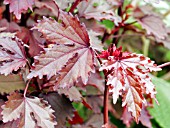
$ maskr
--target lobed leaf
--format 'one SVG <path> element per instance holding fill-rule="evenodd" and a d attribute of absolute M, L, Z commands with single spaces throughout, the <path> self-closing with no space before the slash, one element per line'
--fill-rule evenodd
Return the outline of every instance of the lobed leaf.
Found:
<path fill-rule="evenodd" d="M 51 113 L 55 112 L 51 109 L 51 106 L 45 101 L 36 97 L 32 98 L 23 97 L 22 95 L 16 92 L 15 92 L 8 96 L 8 101 L 2 107 L 3 110 L 1 114 L 2 114 L 3 121 L 4 123 L 15 120 L 19 118 L 20 118 L 19 121 L 18 127 L 20 128 L 25 127 L 32 127 L 32 128 L 36 127 L 49 128 L 49 127 L 54 128 L 54 127 L 57 123 L 54 120 L 55 116 Z"/>
<path fill-rule="evenodd" d="M 39 76 L 39 78 L 43 78 L 41 77 L 46 74 L 48 79 L 55 75 L 59 73 L 60 77 L 57 78 L 57 83 L 56 88 L 61 87 L 69 87 L 73 85 L 74 83 L 78 81 L 77 79 L 81 77 L 82 81 L 86 85 L 88 78 L 90 72 L 94 72 L 94 52 L 90 47 L 90 41 L 85 26 L 79 22 L 78 18 L 73 16 L 69 14 L 67 14 L 61 11 L 59 19 L 63 22 L 59 23 L 54 20 L 43 17 L 45 18 L 37 24 L 33 29 L 38 29 L 38 31 L 42 32 L 46 39 L 52 42 L 56 42 L 52 48 L 48 48 L 44 49 L 46 53 L 39 54 L 41 55 L 34 57 L 37 62 L 36 64 L 35 62 L 35 67 L 32 71 L 28 76 L 29 79 L 33 77 Z"/>
<path fill-rule="evenodd" d="M 17 19 L 21 19 L 21 13 L 27 10 L 28 10 L 29 7 L 32 11 L 32 5 L 33 5 L 35 0 L 4 0 L 4 4 L 9 4 L 10 6 L 10 12 L 14 12 L 15 15 Z"/>
<path fill-rule="evenodd" d="M 144 9 L 143 10 L 141 6 L 141 8 L 137 8 L 134 10 L 134 14 L 133 14 L 135 18 L 136 18 L 138 22 L 142 27 L 142 28 L 146 29 L 147 34 L 150 34 L 148 35 L 152 34 L 156 37 L 160 39 L 165 39 L 168 35 L 167 36 L 167 31 L 165 25 L 162 20 L 159 16 L 151 13 L 149 15 L 148 13 L 149 9 L 148 11 L 147 7 L 143 6 Z"/>
<path fill-rule="evenodd" d="M 142 104 L 146 104 L 146 101 L 143 95 L 148 94 L 152 99 L 153 97 L 156 101 L 155 94 L 156 94 L 155 87 L 151 81 L 151 79 L 148 75 L 149 72 L 153 71 L 157 71 L 162 70 L 156 66 L 153 61 L 152 61 L 148 58 L 140 54 L 129 53 L 125 52 L 121 52 L 121 48 L 116 49 L 115 45 L 112 50 L 113 50 L 113 54 L 109 55 L 110 53 L 106 51 L 103 52 L 103 56 L 102 54 L 101 57 L 105 57 L 108 60 L 103 60 L 102 62 L 102 66 L 99 71 L 104 71 L 109 74 L 107 74 L 107 85 L 111 87 L 110 88 L 109 90 L 112 94 L 113 98 L 113 103 L 115 104 L 116 103 L 119 96 L 120 94 L 123 98 L 123 101 L 122 106 L 127 106 L 129 111 L 131 112 L 137 123 L 140 115 L 140 113 L 142 109 Z"/>
<path fill-rule="evenodd" d="M 22 41 L 21 42 L 18 38 L 6 37 L 0 37 L 0 74 L 8 75 L 9 74 L 13 72 L 11 71 L 16 71 L 20 68 L 25 66 L 26 62 L 26 58 L 24 48 L 22 44 L 23 44 Z"/>

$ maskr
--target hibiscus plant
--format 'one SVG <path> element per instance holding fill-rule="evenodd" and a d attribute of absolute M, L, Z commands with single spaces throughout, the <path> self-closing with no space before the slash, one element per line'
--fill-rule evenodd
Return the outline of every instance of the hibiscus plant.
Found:
<path fill-rule="evenodd" d="M 168 22 L 170 11 L 170 2 L 158 0 L 60 0 L 1 0 L 0 3 L 0 99 L 0 128 L 66 128 L 87 128 L 144 127 L 164 127 L 168 126 L 166 119 L 163 122 L 160 117 L 155 116 L 157 110 L 159 111 L 163 102 L 156 98 L 156 94 L 165 98 L 169 87 L 169 83 L 157 77 L 169 80 L 170 74 L 168 70 L 170 56 L 168 49 L 170 48 L 170 31 Z M 163 89 L 162 94 L 157 93 L 156 85 Z M 159 85 L 160 80 L 168 86 Z M 157 9 L 158 5 L 163 5 L 162 8 Z M 154 109 L 156 103 L 158 109 Z M 167 107 L 167 112 L 170 111 Z"/>

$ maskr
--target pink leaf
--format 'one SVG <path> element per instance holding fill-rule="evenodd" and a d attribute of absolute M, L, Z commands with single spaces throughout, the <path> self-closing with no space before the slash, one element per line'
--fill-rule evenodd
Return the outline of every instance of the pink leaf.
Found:
<path fill-rule="evenodd" d="M 63 22 L 59 23 L 54 20 L 46 18 L 45 18 L 34 27 L 34 29 L 38 29 L 41 33 L 42 32 L 46 39 L 52 42 L 56 42 L 52 48 L 46 48 L 44 53 L 39 56 L 35 57 L 36 63 L 35 62 L 35 67 L 32 71 L 28 76 L 29 79 L 33 77 L 39 76 L 41 79 L 43 75 L 47 75 L 48 78 L 50 78 L 58 73 L 60 77 L 57 78 L 57 82 L 56 89 L 59 87 L 68 87 L 72 86 L 77 80 L 80 76 L 84 84 L 86 84 L 88 79 L 88 77 L 90 72 L 94 72 L 94 53 L 92 49 L 90 47 L 90 42 L 88 34 L 84 25 L 80 23 L 77 17 L 74 17 L 70 15 L 60 11 L 60 15 L 59 19 Z"/>
<path fill-rule="evenodd" d="M 21 13 L 27 10 L 28 10 L 29 7 L 32 11 L 32 5 L 34 4 L 34 0 L 4 0 L 4 4 L 10 4 L 10 12 L 14 12 L 15 15 L 17 19 L 21 19 Z"/>
<path fill-rule="evenodd" d="M 157 71 L 162 70 L 156 66 L 153 61 L 152 61 L 148 58 L 140 54 L 121 52 L 121 48 L 116 49 L 115 45 L 113 48 L 108 50 L 112 50 L 112 52 L 106 51 L 105 50 L 101 56 L 107 59 L 102 61 L 102 68 L 101 66 L 100 71 L 104 70 L 107 74 L 107 85 L 111 87 L 110 88 L 109 90 L 112 94 L 113 98 L 113 103 L 115 104 L 116 103 L 119 96 L 120 94 L 123 98 L 123 101 L 122 106 L 126 106 L 128 107 L 128 111 L 130 111 L 137 122 L 138 122 L 138 118 L 140 114 L 142 108 L 142 104 L 146 104 L 146 100 L 145 100 L 143 95 L 146 94 L 150 95 L 150 97 L 156 99 L 155 97 L 156 91 L 155 92 L 155 87 L 151 81 L 151 79 L 148 75 L 149 72 L 153 71 Z"/>
<path fill-rule="evenodd" d="M 93 18 L 97 20 L 107 19 L 112 20 L 114 20 L 114 22 L 117 26 L 120 21 L 121 23 L 121 18 L 115 14 L 113 10 L 113 6 L 109 4 L 106 0 L 89 0 L 87 1 L 82 1 L 78 6 L 78 10 L 80 18 L 81 17 L 86 17 L 84 18 L 89 19 Z M 95 5 L 96 3 L 96 7 Z"/>
<path fill-rule="evenodd" d="M 160 39 L 163 39 L 167 37 L 168 35 L 167 36 L 167 32 L 164 22 L 163 24 L 163 20 L 158 16 L 154 14 L 148 14 L 148 10 L 149 11 L 146 7 L 143 7 L 147 9 L 146 10 L 142 9 L 139 8 L 135 9 L 134 14 L 134 16 L 137 20 L 140 25 L 141 23 L 141 25 L 145 30 L 146 28 L 147 34 L 151 35 L 149 34 L 153 34 L 156 37 Z"/>
<path fill-rule="evenodd" d="M 54 128 L 54 125 L 56 125 L 56 123 L 54 120 L 54 115 L 51 113 L 55 112 L 50 108 L 51 106 L 46 102 L 48 101 L 43 101 L 43 100 L 36 97 L 32 98 L 25 98 L 20 94 L 16 92 L 14 93 L 13 93 L 9 96 L 8 97 L 8 101 L 2 107 L 3 110 L 1 114 L 3 115 L 3 122 L 7 122 L 10 121 L 15 120 L 18 118 L 20 118 L 19 125 L 19 127 L 35 127 L 39 126 L 45 128 L 50 128 L 48 127 Z"/>
<path fill-rule="evenodd" d="M 35 2 L 35 6 L 39 8 L 43 8 L 44 10 L 43 6 L 44 7 L 48 9 L 50 9 L 51 13 L 52 11 L 53 16 L 54 16 L 58 17 L 59 15 L 59 9 L 55 1 L 57 0 L 48 0 L 40 1 L 36 0 Z M 37 10 L 36 13 L 39 11 L 43 11 L 41 10 Z M 45 13 L 46 13 L 48 12 L 43 12 Z M 42 13 L 42 12 L 38 12 L 41 13 Z"/>
<path fill-rule="evenodd" d="M 65 118 L 72 119 L 74 111 L 75 111 L 71 103 L 68 99 L 64 97 L 59 95 L 59 94 L 55 92 L 50 92 L 52 93 L 44 94 L 40 94 L 40 98 L 41 97 L 49 102 L 49 103 L 54 111 L 55 111 L 54 114 L 56 116 L 57 126 L 54 128 L 62 128 L 66 126 L 66 124 L 65 124 L 67 119 Z M 49 128 L 51 128 L 50 126 Z"/>
<path fill-rule="evenodd" d="M 0 40 L 0 74 L 4 74 L 7 75 L 11 73 L 13 72 L 11 71 L 16 71 L 20 68 L 25 66 L 26 62 L 25 52 L 24 51 L 24 46 L 23 48 L 22 43 L 18 38 L 6 37 L 1 37 Z"/>

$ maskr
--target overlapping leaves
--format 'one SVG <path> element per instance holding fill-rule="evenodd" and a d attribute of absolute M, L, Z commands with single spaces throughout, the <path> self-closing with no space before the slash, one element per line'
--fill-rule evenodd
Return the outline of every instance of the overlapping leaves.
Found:
<path fill-rule="evenodd" d="M 129 53 L 125 52 L 121 52 L 121 48 L 116 49 L 115 45 L 111 50 L 112 51 L 111 55 L 109 51 L 104 51 L 101 57 L 107 59 L 102 61 L 102 66 L 99 71 L 105 71 L 107 75 L 107 85 L 110 86 L 110 91 L 113 97 L 113 101 L 114 105 L 116 103 L 119 96 L 120 94 L 123 98 L 123 101 L 122 106 L 127 106 L 129 111 L 131 112 L 136 121 L 138 121 L 142 107 L 143 104 L 146 104 L 146 101 L 144 97 L 144 94 L 148 94 L 150 97 L 155 99 L 155 93 L 156 95 L 155 87 L 151 81 L 150 77 L 148 75 L 149 72 L 153 71 L 157 71 L 162 70 L 156 66 L 153 61 L 152 61 L 148 58 L 140 54 Z"/>
<path fill-rule="evenodd" d="M 2 114 L 3 122 L 7 122 L 15 120 L 19 118 L 19 121 L 17 127 L 21 128 L 26 127 L 33 127 L 31 128 L 37 127 L 50 128 L 48 127 L 54 128 L 54 127 L 57 123 L 55 122 L 55 118 L 53 114 L 54 111 L 52 110 L 50 105 L 45 101 L 36 97 L 32 98 L 23 97 L 22 95 L 16 92 L 15 92 L 8 96 L 8 101 L 2 107 L 3 110 L 1 114 Z"/>
<path fill-rule="evenodd" d="M 75 82 L 79 81 L 77 80 L 80 76 L 84 84 L 86 84 L 90 72 L 93 72 L 94 68 L 94 52 L 90 46 L 90 42 L 88 34 L 84 25 L 80 23 L 77 17 L 74 17 L 70 14 L 65 13 L 61 11 L 59 19 L 63 22 L 61 23 L 60 23 L 52 19 L 47 18 L 43 17 L 45 18 L 37 24 L 36 25 L 33 29 L 38 29 L 38 31 L 42 32 L 45 38 L 50 41 L 56 43 L 52 48 L 48 48 L 44 49 L 46 53 L 40 54 L 41 55 L 35 57 L 36 62 L 35 63 L 35 67 L 32 71 L 28 76 L 28 78 L 39 76 L 41 79 L 43 75 L 47 75 L 48 78 L 50 78 L 58 73 L 59 73 L 59 76 L 57 80 L 57 86 L 65 87 L 72 86 Z"/>

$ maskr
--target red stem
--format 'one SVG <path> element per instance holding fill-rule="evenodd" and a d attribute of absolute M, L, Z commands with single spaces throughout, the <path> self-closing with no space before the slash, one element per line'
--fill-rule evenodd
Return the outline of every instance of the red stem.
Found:
<path fill-rule="evenodd" d="M 105 83 L 105 87 L 104 96 L 104 104 L 103 102 L 104 106 L 104 111 L 103 116 L 104 120 L 104 124 L 108 124 L 108 106 L 110 105 L 108 105 L 109 91 L 109 87 L 110 86 L 106 85 L 106 81 Z"/>
<path fill-rule="evenodd" d="M 81 1 L 82 0 L 76 0 L 72 6 L 71 7 L 69 11 L 69 12 L 73 13 L 74 10 Z"/>

